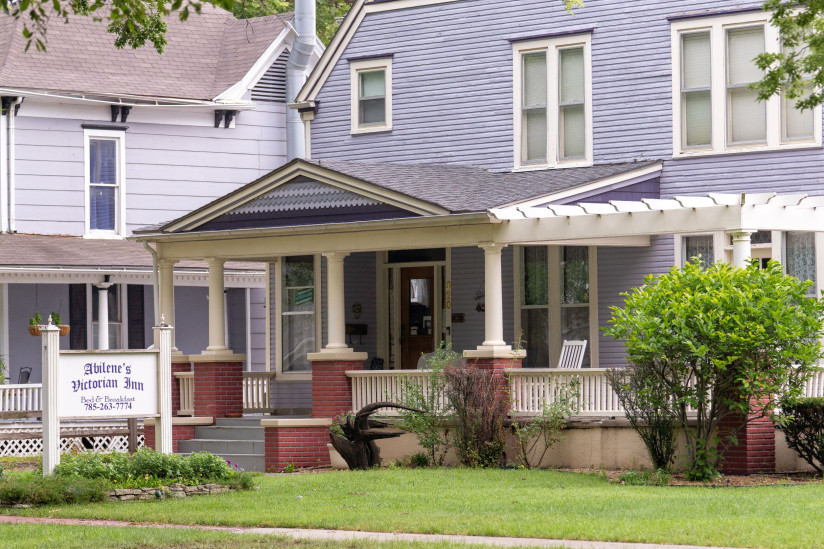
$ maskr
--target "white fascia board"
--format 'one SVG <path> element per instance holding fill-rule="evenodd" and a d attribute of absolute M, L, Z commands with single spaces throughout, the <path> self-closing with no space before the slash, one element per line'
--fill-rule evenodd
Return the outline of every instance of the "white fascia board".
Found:
<path fill-rule="evenodd" d="M 645 177 L 662 171 L 663 164 L 659 162 L 648 166 L 601 179 L 596 181 L 572 188 L 524 201 L 502 206 L 496 210 L 509 209 L 528 208 L 547 203 L 555 202 L 579 195 L 589 194 L 600 189 L 603 189 L 639 178 Z"/>
<path fill-rule="evenodd" d="M 51 100 L 63 103 L 77 102 L 82 103 L 91 103 L 107 105 L 113 104 L 136 107 L 171 108 L 191 107 L 212 108 L 216 106 L 223 106 L 209 100 L 196 100 L 177 98 L 146 96 L 141 96 L 126 94 L 90 93 L 67 91 L 56 91 L 22 88 L 0 88 L 0 95 L 13 95 Z M 251 108 L 253 104 L 247 101 L 239 101 L 237 106 Z"/>
<path fill-rule="evenodd" d="M 285 169 L 280 169 L 263 179 L 182 218 L 165 228 L 164 232 L 172 233 L 182 230 L 191 230 L 284 184 L 300 176 L 306 176 L 322 183 L 355 193 L 394 206 L 423 215 L 443 215 L 449 213 L 446 209 L 399 193 L 334 172 L 330 169 L 300 161 L 296 161 Z"/>
<path fill-rule="evenodd" d="M 287 37 L 294 38 L 294 28 L 288 23 L 275 39 L 247 72 L 242 79 L 214 98 L 214 102 L 241 102 L 246 92 L 254 87 L 266 72 L 274 61 L 282 54 L 287 45 Z"/>
<path fill-rule="evenodd" d="M 0 269 L 0 283 L 43 284 L 97 283 L 102 281 L 104 276 L 108 276 L 111 283 L 120 283 L 150 285 L 154 283 L 154 273 L 151 267 L 130 269 L 91 268 L 29 267 L 6 267 Z M 225 272 L 225 286 L 235 288 L 263 288 L 265 284 L 265 274 L 261 272 L 244 272 Z M 192 271 L 175 271 L 174 278 L 176 285 L 185 286 L 208 286 L 208 273 L 206 269 Z"/>

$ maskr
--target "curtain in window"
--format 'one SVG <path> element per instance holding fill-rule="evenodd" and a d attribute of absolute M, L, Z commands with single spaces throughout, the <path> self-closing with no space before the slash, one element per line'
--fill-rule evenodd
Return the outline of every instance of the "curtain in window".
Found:
<path fill-rule="evenodd" d="M 788 98 L 782 91 L 782 139 L 788 141 L 810 139 L 814 139 L 814 109 L 808 109 L 803 111 L 796 109 L 797 101 Z M 806 87 L 805 94 L 811 93 L 813 85 L 809 84 Z"/>
<path fill-rule="evenodd" d="M 384 124 L 386 121 L 386 93 L 385 70 L 375 70 L 373 71 L 365 71 L 359 73 L 359 123 L 363 125 L 378 124 Z"/>
<path fill-rule="evenodd" d="M 764 142 L 766 138 L 766 103 L 757 101 L 757 91 L 749 89 L 748 85 L 761 80 L 762 72 L 754 63 L 754 58 L 764 52 L 764 25 L 727 30 L 727 72 L 728 124 L 728 142 L 733 143 Z"/>
<path fill-rule="evenodd" d="M 816 268 L 815 237 L 814 233 L 810 232 L 787 232 L 785 238 L 785 265 L 787 273 L 803 281 L 808 280 L 814 282 L 813 286 L 808 291 L 808 296 L 815 296 Z"/>
<path fill-rule="evenodd" d="M 709 32 L 687 33 L 681 36 L 682 56 L 682 88 L 684 145 L 689 146 L 710 145 L 712 140 L 711 76 L 711 41 Z"/>
<path fill-rule="evenodd" d="M 714 244 L 712 235 L 704 236 L 689 236 L 684 238 L 685 258 L 685 262 L 692 262 L 693 258 L 700 257 L 701 262 L 705 265 L 710 265 L 715 261 L 714 254 Z"/>
<path fill-rule="evenodd" d="M 523 118 L 523 162 L 547 162 L 547 68 L 546 51 L 523 55 L 523 80 L 522 84 L 523 96 L 522 100 Z"/>
<path fill-rule="evenodd" d="M 559 49 L 559 111 L 561 132 L 560 141 L 560 159 L 580 158 L 585 156 L 585 137 L 586 133 L 585 112 L 585 88 L 584 51 L 582 47 Z"/>
<path fill-rule="evenodd" d="M 113 140 L 91 139 L 89 143 L 89 191 L 90 197 L 89 212 L 90 230 L 116 230 L 117 179 L 117 141 Z"/>

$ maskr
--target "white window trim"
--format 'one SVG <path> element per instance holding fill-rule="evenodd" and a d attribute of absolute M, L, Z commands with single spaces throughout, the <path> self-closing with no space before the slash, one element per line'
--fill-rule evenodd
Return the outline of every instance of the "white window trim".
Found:
<path fill-rule="evenodd" d="M 674 264 L 680 268 L 686 264 L 689 258 L 686 257 L 686 251 L 685 238 L 689 237 L 704 236 L 713 236 L 713 252 L 714 262 L 721 261 L 725 261 L 726 256 L 725 252 L 726 244 L 726 233 L 722 231 L 715 232 L 682 233 L 674 235 Z"/>
<path fill-rule="evenodd" d="M 782 142 L 782 101 L 780 95 L 775 95 L 766 101 L 766 144 L 727 145 L 728 114 L 726 92 L 726 62 L 725 29 L 733 27 L 764 24 L 765 34 L 765 52 L 778 52 L 780 47 L 779 31 L 769 23 L 771 13 L 753 12 L 749 13 L 678 21 L 671 23 L 672 86 L 673 110 L 673 158 L 681 158 L 758 151 L 816 148 L 822 147 L 822 112 L 820 104 L 814 110 L 813 139 Z M 682 143 L 683 130 L 682 125 L 681 78 L 681 50 L 680 37 L 683 32 L 709 31 L 711 42 L 711 98 L 712 120 L 712 146 L 697 148 L 683 148 Z"/>
<path fill-rule="evenodd" d="M 84 236 L 88 238 L 110 238 L 121 239 L 126 235 L 126 194 L 125 131 L 112 130 L 84 129 Z M 115 230 L 90 230 L 90 223 L 90 143 L 90 139 L 107 139 L 116 141 L 118 158 L 117 175 L 116 211 Z"/>
<path fill-rule="evenodd" d="M 547 260 L 548 264 L 548 303 L 544 305 L 521 305 L 521 271 L 522 246 L 515 246 L 513 252 L 514 302 L 514 334 L 513 341 L 522 342 L 521 310 L 544 309 L 548 311 L 549 330 L 548 339 L 550 364 L 543 367 L 550 368 L 557 368 L 563 341 L 560 329 L 562 308 L 572 306 L 583 307 L 583 304 L 562 304 L 560 299 L 561 289 L 561 246 L 548 246 Z M 597 246 L 583 246 L 588 248 L 589 282 L 589 336 L 590 368 L 599 368 L 599 341 L 600 333 L 598 311 L 599 304 Z"/>
<path fill-rule="evenodd" d="M 513 94 L 514 152 L 514 170 L 519 171 L 528 171 L 552 168 L 566 168 L 592 166 L 593 162 L 593 134 L 591 34 L 582 34 L 513 43 Z M 580 159 L 559 160 L 558 155 L 559 118 L 558 65 L 557 50 L 582 45 L 584 50 L 585 94 L 585 157 Z M 521 58 L 523 54 L 542 51 L 553 52 L 555 55 L 547 55 L 548 96 L 547 101 L 547 163 L 522 163 L 522 114 L 521 110 L 522 92 L 522 67 Z"/>
<path fill-rule="evenodd" d="M 282 267 L 284 263 L 283 258 L 279 257 L 270 265 L 276 274 L 274 277 L 275 285 L 274 295 L 276 295 L 274 307 L 275 315 L 277 320 L 274 327 L 276 336 L 275 363 L 275 378 L 284 381 L 311 381 L 312 377 L 311 370 L 298 372 L 283 372 L 283 347 L 282 300 Z M 314 300 L 315 329 L 315 352 L 320 351 L 323 336 L 322 327 L 322 293 L 321 289 L 322 281 L 322 264 L 320 255 L 315 254 L 313 268 L 315 302 Z M 268 310 L 271 310 L 271 294 L 267 290 Z M 268 332 L 271 333 L 271 324 Z"/>
<path fill-rule="evenodd" d="M 393 126 L 392 119 L 392 57 L 386 57 L 354 61 L 350 61 L 350 79 L 351 87 L 350 104 L 351 134 L 362 134 L 391 131 Z M 383 69 L 385 73 L 385 123 L 365 126 L 359 125 L 359 73 Z"/>

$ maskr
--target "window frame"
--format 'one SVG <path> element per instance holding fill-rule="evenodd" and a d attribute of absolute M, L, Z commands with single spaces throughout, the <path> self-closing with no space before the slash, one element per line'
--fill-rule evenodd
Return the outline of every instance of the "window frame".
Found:
<path fill-rule="evenodd" d="M 593 162 L 593 127 L 591 37 L 590 32 L 536 40 L 531 40 L 513 43 L 513 79 L 514 171 L 526 171 L 553 168 L 566 168 L 592 166 Z M 559 86 L 560 82 L 559 51 L 582 46 L 584 59 L 584 125 L 585 137 L 584 156 L 564 160 L 560 158 L 561 140 L 560 113 L 561 106 Z M 523 80 L 522 59 L 524 55 L 547 51 L 547 104 L 546 108 L 547 128 L 547 153 L 545 162 L 525 162 L 522 155 L 524 143 L 522 102 L 523 98 Z"/>
<path fill-rule="evenodd" d="M 84 129 L 84 236 L 88 238 L 123 238 L 126 234 L 126 209 L 125 198 L 126 194 L 125 131 L 119 130 Z M 91 140 L 104 140 L 115 141 L 117 158 L 116 163 L 117 169 L 115 189 L 115 218 L 114 229 L 110 230 L 91 229 L 91 190 L 92 186 L 90 170 L 91 160 Z"/>
<path fill-rule="evenodd" d="M 381 57 L 348 62 L 350 66 L 350 104 L 351 110 L 350 114 L 351 134 L 362 134 L 391 131 L 393 127 L 392 118 L 392 57 Z M 385 74 L 385 123 L 364 125 L 360 124 L 359 118 L 360 96 L 360 73 L 379 71 L 383 70 Z"/>
<path fill-rule="evenodd" d="M 769 23 L 771 13 L 757 12 L 679 20 L 671 23 L 673 158 L 791 149 L 822 148 L 822 117 L 821 104 L 815 108 L 813 114 L 813 138 L 783 139 L 785 99 L 782 94 L 778 94 L 765 101 L 766 119 L 766 141 L 762 142 L 737 144 L 728 142 L 730 109 L 728 105 L 727 52 L 728 39 L 727 30 L 764 25 L 765 52 L 779 52 L 780 44 L 778 30 Z M 683 122 L 685 103 L 682 99 L 682 35 L 709 31 L 710 41 L 711 82 L 710 86 L 712 119 L 710 145 L 686 146 L 685 141 L 685 129 Z"/>

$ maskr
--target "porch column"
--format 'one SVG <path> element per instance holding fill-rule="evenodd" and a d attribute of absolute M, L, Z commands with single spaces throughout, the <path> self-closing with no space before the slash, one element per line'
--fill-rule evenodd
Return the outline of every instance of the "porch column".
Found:
<path fill-rule="evenodd" d="M 205 352 L 208 353 L 224 353 L 229 350 L 226 345 L 225 328 L 224 272 L 224 259 L 208 258 L 209 272 L 209 343 Z"/>
<path fill-rule="evenodd" d="M 751 235 L 755 233 L 755 230 L 738 229 L 736 230 L 727 232 L 732 236 L 733 244 L 733 266 L 741 268 L 745 268 L 752 256 L 751 243 Z"/>
<path fill-rule="evenodd" d="M 350 254 L 336 252 L 323 255 L 327 260 L 327 272 L 328 334 L 328 341 L 325 348 L 331 350 L 348 348 L 345 337 L 345 301 L 344 278 L 344 259 Z"/>
<path fill-rule="evenodd" d="M 481 348 L 504 348 L 511 349 L 503 339 L 503 307 L 501 254 L 505 245 L 493 243 L 480 245 L 485 252 L 485 338 Z"/>
<path fill-rule="evenodd" d="M 173 259 L 163 259 L 158 261 L 159 287 L 159 299 L 158 303 L 159 313 L 158 319 L 162 319 L 170 326 L 175 327 L 174 280 L 174 266 L 177 261 Z M 175 329 L 172 332 L 172 349 L 176 351 L 175 338 Z"/>
<path fill-rule="evenodd" d="M 108 289 L 113 283 L 104 282 L 94 284 L 98 289 L 98 350 L 109 350 L 109 330 L 108 307 Z"/>

